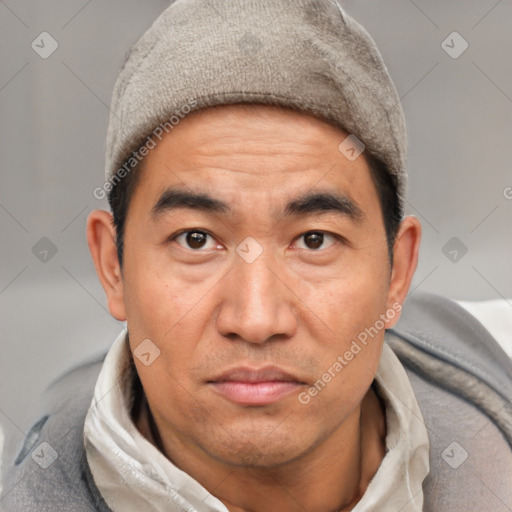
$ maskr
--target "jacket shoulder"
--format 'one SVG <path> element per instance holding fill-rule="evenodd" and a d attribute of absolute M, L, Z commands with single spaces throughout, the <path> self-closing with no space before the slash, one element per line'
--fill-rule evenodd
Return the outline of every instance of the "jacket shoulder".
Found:
<path fill-rule="evenodd" d="M 424 493 L 424 512 L 450 512 L 455 510 L 508 511 L 512 509 L 512 450 L 497 425 L 492 421 L 474 404 L 443 387 L 420 376 L 408 367 L 406 370 L 418 402 L 427 430 L 430 444 L 429 457 L 429 473 L 423 483 Z"/>
<path fill-rule="evenodd" d="M 46 412 L 35 422 L 25 439 L 14 461 L 4 461 L 5 478 L 2 497 L 0 501 L 0 509 L 12 512 L 53 512 L 57 511 L 78 512 L 110 512 L 96 488 L 86 459 L 83 438 L 83 429 L 86 414 L 91 404 L 95 383 L 102 366 L 105 354 L 95 359 L 85 362 L 67 372 L 51 384 L 43 398 Z"/>
<path fill-rule="evenodd" d="M 428 433 L 430 444 L 430 471 L 424 483 L 425 511 L 478 510 L 506 511 L 512 508 L 512 407 L 510 399 L 512 395 L 512 361 L 482 324 L 453 301 L 431 294 L 418 294 L 406 302 L 400 322 L 387 333 L 386 341 L 404 365 L 419 404 Z"/>
<path fill-rule="evenodd" d="M 400 320 L 396 326 L 387 332 L 387 339 L 391 347 L 407 369 L 439 388 L 446 390 L 472 404 L 491 421 L 495 424 L 512 448 L 512 360 L 479 321 L 453 301 L 433 294 L 418 294 L 413 298 L 406 300 Z"/>
<path fill-rule="evenodd" d="M 400 320 L 390 331 L 406 341 L 412 348 L 434 359 L 445 362 L 456 368 L 474 376 L 498 393 L 509 402 L 512 402 L 512 360 L 482 324 L 462 307 L 450 299 L 429 293 L 415 293 L 405 302 Z"/>

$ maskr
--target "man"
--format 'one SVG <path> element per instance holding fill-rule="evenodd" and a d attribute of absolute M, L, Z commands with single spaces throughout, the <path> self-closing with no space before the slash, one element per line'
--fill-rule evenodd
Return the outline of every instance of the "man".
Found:
<path fill-rule="evenodd" d="M 207 2 L 184 0 L 172 3 L 133 48 L 115 86 L 107 144 L 106 181 L 94 194 L 108 193 L 112 214 L 98 209 L 89 215 L 86 237 L 112 316 L 128 323 L 103 360 L 76 369 L 56 384 L 52 410 L 34 426 L 12 469 L 1 505 L 7 510 L 194 511 L 321 511 L 506 510 L 511 508 L 512 428 L 510 361 L 482 325 L 451 301 L 433 296 L 406 299 L 417 262 L 421 232 L 419 220 L 403 216 L 406 177 L 404 120 L 397 93 L 372 39 L 334 0 Z"/>

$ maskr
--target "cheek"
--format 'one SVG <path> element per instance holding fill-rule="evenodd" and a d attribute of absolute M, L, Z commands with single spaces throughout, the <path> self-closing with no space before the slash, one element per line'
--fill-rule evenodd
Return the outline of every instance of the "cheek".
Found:
<path fill-rule="evenodd" d="M 355 337 L 358 333 L 374 324 L 381 314 L 385 313 L 389 281 L 388 269 L 383 256 L 364 251 L 355 251 L 348 255 L 332 268 L 327 271 L 321 270 L 313 277 L 301 282 L 300 287 L 294 286 L 301 299 L 322 322 L 326 335 L 340 345 Z"/>
<path fill-rule="evenodd" d="M 166 265 L 134 258 L 132 268 L 127 268 L 125 284 L 125 300 L 127 315 L 127 323 L 131 347 L 136 358 L 138 345 L 148 338 L 155 346 L 158 356 L 149 367 L 138 362 L 138 370 L 142 383 L 148 394 L 155 397 L 157 402 L 178 400 L 178 391 L 183 389 L 182 385 L 190 387 L 188 372 L 197 354 L 198 344 L 203 334 L 205 319 L 209 318 L 204 309 L 206 303 L 205 296 L 208 290 L 208 283 L 192 284 L 186 282 L 179 274 Z"/>
<path fill-rule="evenodd" d="M 148 277 L 132 284 L 131 290 L 134 298 L 127 309 L 127 321 L 131 347 L 143 387 L 150 403 L 156 406 L 158 411 L 164 411 L 171 419 L 178 410 L 186 417 L 191 416 L 193 408 L 186 401 L 192 391 L 189 376 L 189 369 L 195 354 L 196 344 L 195 340 L 200 339 L 200 329 L 196 323 L 190 320 L 190 310 L 187 316 L 186 302 L 182 294 L 176 293 L 171 285 L 156 277 L 152 272 L 148 272 Z M 154 345 L 157 356 L 151 364 L 147 366 L 137 359 L 137 347 L 144 339 L 149 339 Z"/>
<path fill-rule="evenodd" d="M 203 286 L 196 284 L 192 286 L 181 278 L 178 272 L 174 271 L 170 265 L 142 258 L 133 262 L 134 264 L 127 270 L 124 289 L 128 329 L 146 337 L 153 336 L 158 339 L 165 339 L 173 335 L 173 331 L 190 325 L 187 319 L 202 295 Z"/>
<path fill-rule="evenodd" d="M 362 400 L 373 380 L 379 364 L 384 336 L 383 321 L 379 319 L 384 310 L 385 299 L 376 301 L 374 297 L 361 297 L 355 292 L 345 295 L 339 302 L 340 306 L 331 310 L 330 333 L 327 340 L 325 337 L 321 346 L 318 340 L 316 354 L 321 354 L 314 381 L 298 398 L 299 403 L 309 408 L 309 416 L 322 418 L 321 422 L 326 425 L 337 425 L 345 420 L 354 409 Z"/>
<path fill-rule="evenodd" d="M 337 278 L 317 283 L 317 287 L 307 287 L 307 304 L 314 304 L 314 312 L 321 321 L 317 331 L 311 334 L 316 341 L 316 353 L 320 354 L 316 384 L 303 395 L 304 402 L 311 402 L 311 407 L 317 407 L 319 413 L 336 410 L 340 414 L 353 409 L 365 394 L 378 367 L 385 330 L 385 323 L 382 319 L 382 315 L 386 316 L 388 280 L 385 266 L 380 258 L 379 263 L 363 256 L 354 259 L 353 263 L 340 268 Z"/>

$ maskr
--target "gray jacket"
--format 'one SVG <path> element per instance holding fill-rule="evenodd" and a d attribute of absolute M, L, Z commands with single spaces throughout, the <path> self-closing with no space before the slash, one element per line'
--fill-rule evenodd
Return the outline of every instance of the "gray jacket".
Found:
<path fill-rule="evenodd" d="M 478 321 L 453 301 L 434 295 L 416 293 L 406 301 L 399 324 L 386 334 L 386 340 L 405 367 L 425 420 L 430 440 L 430 472 L 424 482 L 424 512 L 476 511 L 512 512 L 512 362 L 490 334 Z M 83 442 L 83 425 L 103 358 L 82 365 L 63 376 L 48 391 L 48 411 L 32 428 L 15 461 L 4 461 L 7 476 L 0 505 L 0 512 L 111 512 L 95 485 L 86 460 Z M 56 456 L 56 460 L 45 470 L 44 465 Z"/>

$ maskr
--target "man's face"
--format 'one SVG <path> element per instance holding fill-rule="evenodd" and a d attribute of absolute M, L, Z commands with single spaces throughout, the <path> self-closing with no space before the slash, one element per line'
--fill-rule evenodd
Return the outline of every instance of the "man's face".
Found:
<path fill-rule="evenodd" d="M 308 453 L 338 431 L 345 422 L 358 415 L 360 402 L 368 390 L 378 365 L 384 333 L 379 317 L 392 307 L 388 299 L 390 273 L 385 232 L 378 196 L 364 155 L 350 162 L 337 147 L 349 135 L 307 115 L 261 106 L 266 116 L 234 106 L 206 110 L 185 119 L 148 155 L 129 207 L 125 231 L 123 278 L 124 305 L 132 351 L 146 338 L 160 350 L 160 354 L 148 367 L 135 357 L 138 372 L 161 435 L 179 445 L 227 464 L 277 465 Z M 174 202 L 172 192 L 202 194 L 226 205 L 215 209 L 209 202 Z M 364 330 L 373 327 L 372 334 L 357 352 L 353 343 Z M 340 204 L 319 194 L 337 197 Z M 353 357 L 349 360 L 343 355 L 352 349 Z M 331 380 L 324 376 L 330 370 Z"/>

